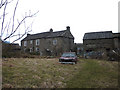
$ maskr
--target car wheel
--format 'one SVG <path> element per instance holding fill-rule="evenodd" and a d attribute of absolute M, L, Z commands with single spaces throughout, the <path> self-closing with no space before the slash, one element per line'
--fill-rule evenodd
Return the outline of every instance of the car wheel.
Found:
<path fill-rule="evenodd" d="M 74 63 L 77 64 L 77 61 Z"/>
<path fill-rule="evenodd" d="M 76 63 L 74 62 L 71 64 L 74 65 Z"/>

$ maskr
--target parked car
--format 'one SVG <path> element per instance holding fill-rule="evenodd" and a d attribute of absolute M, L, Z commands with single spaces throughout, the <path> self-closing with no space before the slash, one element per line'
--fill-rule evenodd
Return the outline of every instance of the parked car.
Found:
<path fill-rule="evenodd" d="M 64 53 L 63 53 L 61 57 L 59 59 L 59 63 L 64 63 L 73 64 L 77 64 L 77 57 L 75 53 L 76 52 L 66 52 Z"/>

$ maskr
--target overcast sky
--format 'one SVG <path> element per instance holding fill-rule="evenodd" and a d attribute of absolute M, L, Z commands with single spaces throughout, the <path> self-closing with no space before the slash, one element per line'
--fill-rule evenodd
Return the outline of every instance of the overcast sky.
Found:
<path fill-rule="evenodd" d="M 17 13 L 19 13 L 19 15 L 23 15 L 24 12 L 31 10 L 31 12 L 33 12 L 40 11 L 34 19 L 34 22 L 32 27 L 32 31 L 31 34 L 39 33 L 49 31 L 50 28 L 53 28 L 53 31 L 58 31 L 67 29 L 66 28 L 66 26 L 70 26 L 71 30 L 72 33 L 75 38 L 75 43 L 80 43 L 84 42 L 82 41 L 84 34 L 84 33 L 89 32 L 104 31 L 108 31 L 112 30 L 114 33 L 118 32 L 118 1 L 120 1 L 120 0 L 19 0 L 19 4 L 18 6 Z"/>

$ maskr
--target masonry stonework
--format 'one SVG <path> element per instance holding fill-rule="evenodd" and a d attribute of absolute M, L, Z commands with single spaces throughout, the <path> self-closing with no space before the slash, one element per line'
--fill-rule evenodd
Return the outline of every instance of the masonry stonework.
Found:
<path fill-rule="evenodd" d="M 56 56 L 60 55 L 64 52 L 68 52 L 72 50 L 74 46 L 74 38 L 70 31 L 70 27 L 66 27 L 68 28 L 65 30 L 60 31 L 56 32 L 53 32 L 52 28 L 51 30 L 50 28 L 50 32 L 46 32 L 33 35 L 26 35 L 28 36 L 24 38 L 21 42 L 22 50 L 26 52 L 26 51 L 31 52 L 37 52 L 42 56 Z M 39 45 L 36 45 L 36 40 L 40 41 L 39 42 Z M 27 45 L 23 44 L 26 42 L 27 42 Z M 31 43 L 32 40 L 32 45 Z"/>
<path fill-rule="evenodd" d="M 112 57 L 114 53 L 114 56 L 118 54 L 119 54 L 120 50 L 120 33 L 112 33 L 112 31 L 105 31 L 101 32 L 95 32 L 85 33 L 84 37 L 83 38 L 84 51 L 85 53 L 89 53 L 89 55 L 93 54 L 92 55 L 97 57 L 100 56 L 104 56 L 106 58 L 111 57 L 111 59 L 114 57 Z"/>

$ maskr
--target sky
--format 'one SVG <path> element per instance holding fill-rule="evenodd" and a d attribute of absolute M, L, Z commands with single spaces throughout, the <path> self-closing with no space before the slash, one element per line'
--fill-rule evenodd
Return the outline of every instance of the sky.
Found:
<path fill-rule="evenodd" d="M 77 43 L 83 43 L 83 38 L 84 34 L 88 32 L 107 31 L 112 31 L 113 33 L 117 33 L 118 31 L 118 3 L 120 0 L 19 0 L 18 8 L 17 9 L 18 17 L 23 16 L 25 12 L 31 11 L 31 13 L 33 13 L 39 11 L 39 14 L 38 12 L 35 18 L 34 16 L 32 27 L 32 32 L 29 33 L 32 34 L 50 31 L 50 28 L 52 28 L 54 32 L 55 31 L 65 30 L 66 28 L 66 26 L 70 26 L 70 30 L 73 35 L 75 38 L 74 42 Z M 19 43 L 20 43 L 20 41 L 16 42 Z"/>

